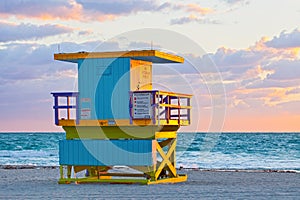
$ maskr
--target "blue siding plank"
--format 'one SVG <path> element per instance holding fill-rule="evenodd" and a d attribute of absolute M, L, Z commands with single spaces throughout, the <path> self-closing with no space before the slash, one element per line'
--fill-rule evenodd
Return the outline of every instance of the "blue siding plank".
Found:
<path fill-rule="evenodd" d="M 122 165 L 143 166 L 141 165 L 148 166 L 152 165 L 152 140 L 81 140 L 64 140 L 59 143 L 59 157 L 60 164 L 65 165 L 78 165 L 101 166 Z"/>

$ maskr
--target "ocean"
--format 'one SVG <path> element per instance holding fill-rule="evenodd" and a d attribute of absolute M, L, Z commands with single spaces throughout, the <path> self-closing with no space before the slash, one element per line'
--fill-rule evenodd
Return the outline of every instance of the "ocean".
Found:
<path fill-rule="evenodd" d="M 300 133 L 179 133 L 178 137 L 176 155 L 176 167 L 191 168 L 225 170 L 287 170 L 300 172 Z M 65 138 L 65 133 L 0 133 L 0 165 L 23 165 L 46 166 L 58 166 L 58 141 Z"/>

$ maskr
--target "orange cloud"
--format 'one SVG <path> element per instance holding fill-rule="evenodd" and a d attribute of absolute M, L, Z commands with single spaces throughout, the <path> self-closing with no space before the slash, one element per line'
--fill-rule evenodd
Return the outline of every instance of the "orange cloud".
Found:
<path fill-rule="evenodd" d="M 232 92 L 232 96 L 228 97 L 228 101 L 232 103 L 229 104 L 230 107 L 236 107 L 240 105 L 247 105 L 250 109 L 251 107 L 251 106 L 247 104 L 258 100 L 262 102 L 258 106 L 260 107 L 252 107 L 252 109 L 255 110 L 260 110 L 261 107 L 274 107 L 284 103 L 296 102 L 299 101 L 300 103 L 300 93 L 296 92 L 289 92 L 292 91 L 297 91 L 298 87 L 287 87 L 283 88 L 279 87 L 273 87 L 269 88 L 265 88 L 243 89 L 237 89 Z"/>
<path fill-rule="evenodd" d="M 296 58 L 298 57 L 299 59 L 300 53 L 300 47 L 295 47 L 297 48 L 292 48 L 290 49 L 293 56 Z"/>
<path fill-rule="evenodd" d="M 258 52 L 262 52 L 266 55 L 265 59 L 271 59 L 274 61 L 276 60 L 287 59 L 291 60 L 298 59 L 300 55 L 300 30 L 297 30 L 297 29 L 290 33 L 286 33 L 286 32 L 281 33 L 280 37 L 276 37 L 272 38 L 264 36 L 259 41 L 255 43 L 255 45 L 248 48 L 247 50 L 255 51 Z"/>
<path fill-rule="evenodd" d="M 211 13 L 215 11 L 214 10 L 210 8 L 208 8 L 202 7 L 196 4 L 188 4 L 187 7 L 187 11 L 194 12 L 195 12 L 201 15 L 206 15 Z"/>
<path fill-rule="evenodd" d="M 41 3 L 37 3 L 35 0 L 19 1 L 14 1 L 4 0 L 0 4 L 0 16 L 4 18 L 15 17 L 23 19 L 26 18 L 34 18 L 42 20 L 52 20 L 56 19 L 65 20 L 73 20 L 88 21 L 97 20 L 99 21 L 112 20 L 120 16 L 128 15 L 134 13 L 142 11 L 159 11 L 164 8 L 169 6 L 172 4 L 166 4 L 160 5 L 153 1 L 144 0 L 136 1 L 125 1 L 121 0 L 107 1 L 85 1 L 77 0 L 59 1 L 45 0 Z"/>
<path fill-rule="evenodd" d="M 100 1 L 88 1 L 78 0 L 58 1 L 44 0 L 43 3 L 38 3 L 34 0 L 20 1 L 14 1 L 2 0 L 5 2 L 0 5 L 0 17 L 4 18 L 15 17 L 19 19 L 32 18 L 49 21 L 50 20 L 67 20 L 90 21 L 96 20 L 99 21 L 106 21 L 113 20 L 121 16 L 126 16 L 131 14 L 135 14 L 139 12 L 159 12 L 166 9 L 170 12 L 181 10 L 189 14 L 189 17 L 182 17 L 173 21 L 173 24 L 181 24 L 187 22 L 195 21 L 207 24 L 219 24 L 220 22 L 210 19 L 205 19 L 199 18 L 199 15 L 203 16 L 215 12 L 212 8 L 201 7 L 200 5 L 191 3 L 192 4 L 161 3 L 157 3 L 156 1 L 145 0 L 133 1 L 126 0 Z"/>
<path fill-rule="evenodd" d="M 13 2 L 10 1 L 6 3 L 6 6 L 2 7 L 2 9 L 0 5 L 0 16 L 6 18 L 14 16 L 20 19 L 29 18 L 36 18 L 42 20 L 52 20 L 57 19 L 70 20 L 72 19 L 77 20 L 81 19 L 83 14 L 83 7 L 74 0 L 71 0 L 63 2 L 56 1 L 56 2 L 46 0 L 39 4 L 34 1 L 30 1 L 23 2 L 19 1 Z"/>
<path fill-rule="evenodd" d="M 202 16 L 210 14 L 214 12 L 214 9 L 210 8 L 202 7 L 200 5 L 193 3 L 189 3 L 191 4 L 179 4 L 171 5 L 170 8 L 172 8 L 174 10 L 182 10 L 189 14 L 188 16 L 181 17 L 170 20 L 172 25 L 177 24 L 184 24 L 192 22 L 197 22 L 203 24 L 220 24 L 220 22 L 216 20 L 209 19 L 201 17 L 200 19 L 199 15 L 201 15 Z"/>

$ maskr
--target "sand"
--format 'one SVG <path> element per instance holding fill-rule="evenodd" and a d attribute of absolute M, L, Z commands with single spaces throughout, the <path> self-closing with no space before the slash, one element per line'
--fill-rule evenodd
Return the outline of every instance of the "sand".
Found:
<path fill-rule="evenodd" d="M 61 198 L 84 199 L 106 199 L 110 198 L 115 199 L 206 199 L 300 199 L 300 173 L 266 172 L 249 172 L 243 171 L 239 172 L 231 171 L 220 171 L 180 170 L 181 173 L 187 173 L 189 177 L 187 182 L 176 184 L 152 185 L 131 185 L 109 184 L 81 184 L 59 185 L 57 182 L 59 175 L 59 169 L 51 167 L 43 168 L 26 167 L 22 169 L 13 167 L 2 167 L 0 170 L 0 199 L 54 199 Z"/>

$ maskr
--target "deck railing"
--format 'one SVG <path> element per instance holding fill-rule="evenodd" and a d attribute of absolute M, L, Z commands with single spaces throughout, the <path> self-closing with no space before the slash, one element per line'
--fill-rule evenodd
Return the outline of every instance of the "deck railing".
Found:
<path fill-rule="evenodd" d="M 191 122 L 191 99 L 192 95 L 186 94 L 177 93 L 162 91 L 155 90 L 151 91 L 138 91 L 130 92 L 130 101 L 129 105 L 130 115 L 130 124 L 135 120 L 147 119 L 151 119 L 153 124 L 159 124 L 163 121 L 167 123 L 164 124 L 169 124 L 173 121 L 178 121 L 174 124 L 183 125 L 189 125 Z M 147 102 L 151 102 L 148 105 Z M 149 111 L 148 113 L 147 108 Z"/>
<path fill-rule="evenodd" d="M 167 92 L 163 91 L 159 91 L 156 93 L 157 103 L 158 101 L 157 112 L 157 117 L 160 121 L 161 120 L 163 119 L 167 121 L 167 125 L 168 124 L 170 120 L 177 120 L 179 125 L 180 123 L 181 125 L 181 120 L 187 120 L 189 125 L 191 120 L 190 116 L 191 112 L 190 113 L 191 107 L 191 95 L 176 93 Z"/>
<path fill-rule="evenodd" d="M 162 91 L 155 90 L 151 91 L 138 91 L 130 92 L 129 109 L 129 117 L 130 123 L 132 125 L 134 120 L 145 120 L 150 121 L 151 119 L 153 125 L 189 125 L 191 122 L 191 99 L 192 95 L 177 93 Z M 79 92 L 57 92 L 52 94 L 54 98 L 54 105 L 53 107 L 55 115 L 55 124 L 60 125 L 64 120 L 64 124 L 69 121 L 73 121 L 72 124 L 75 120 L 76 125 L 79 125 L 80 118 L 79 99 Z M 66 112 L 63 118 L 60 116 L 61 110 L 65 110 Z M 64 104 L 61 103 L 60 98 L 65 98 Z M 73 110 L 72 116 L 71 114 L 71 110 Z"/>

